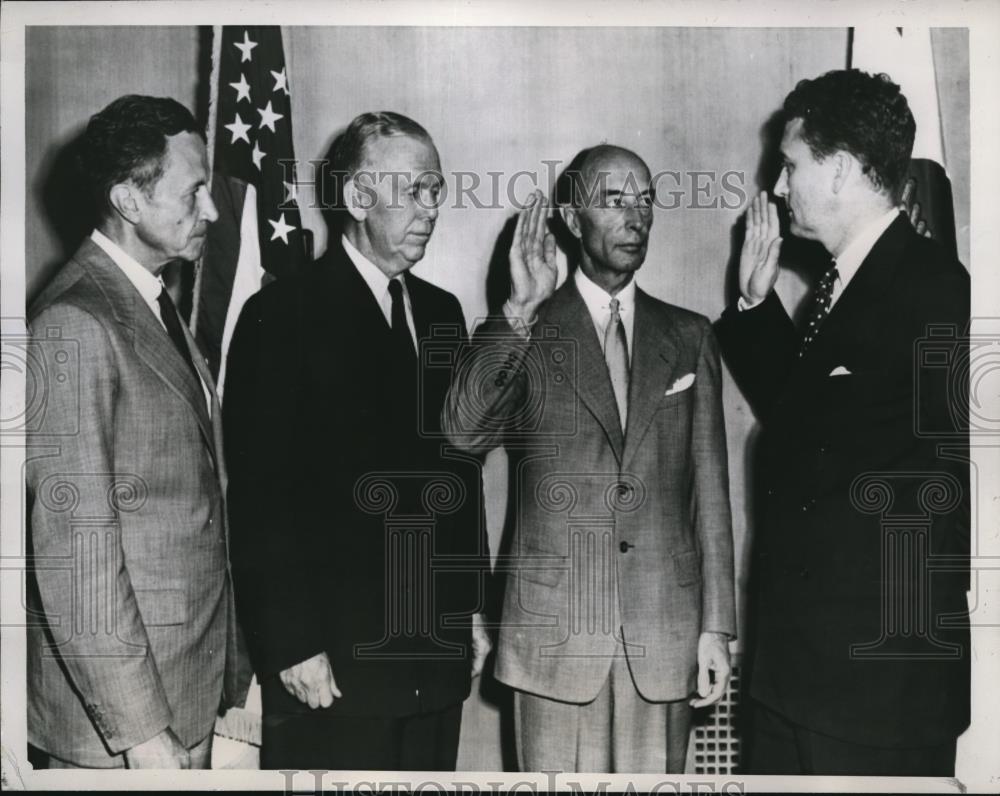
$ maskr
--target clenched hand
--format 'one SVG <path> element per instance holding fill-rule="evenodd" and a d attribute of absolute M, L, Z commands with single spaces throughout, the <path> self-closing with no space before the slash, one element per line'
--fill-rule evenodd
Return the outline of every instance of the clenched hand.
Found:
<path fill-rule="evenodd" d="M 332 705 L 335 697 L 339 698 L 343 695 L 338 689 L 327 654 L 322 652 L 281 672 L 279 676 L 286 690 L 302 702 L 315 709 L 319 707 L 326 708 Z"/>
<path fill-rule="evenodd" d="M 723 634 L 714 632 L 702 632 L 699 638 L 697 653 L 698 664 L 697 687 L 699 698 L 690 700 L 690 705 L 695 708 L 701 708 L 715 703 L 725 694 L 731 672 L 728 637 Z"/>

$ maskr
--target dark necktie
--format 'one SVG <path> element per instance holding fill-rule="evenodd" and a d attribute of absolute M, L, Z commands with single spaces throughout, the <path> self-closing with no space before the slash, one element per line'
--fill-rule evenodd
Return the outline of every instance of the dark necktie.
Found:
<path fill-rule="evenodd" d="M 399 279 L 391 279 L 388 287 L 392 302 L 391 313 L 391 321 L 393 345 L 395 351 L 400 358 L 400 364 L 411 367 L 415 366 L 416 358 L 413 341 L 406 318 L 405 301 L 402 291 L 402 286 Z"/>
<path fill-rule="evenodd" d="M 190 369 L 195 378 L 196 382 L 200 384 L 200 379 L 191 357 L 181 326 L 181 322 L 174 304 L 164 287 L 157 298 L 161 318 L 174 345 Z"/>
<path fill-rule="evenodd" d="M 799 353 L 800 358 L 815 338 L 822 323 L 830 312 L 834 285 L 839 275 L 835 263 L 823 276 L 818 285 L 807 317 L 805 329 Z"/>
<path fill-rule="evenodd" d="M 629 362 L 626 336 L 619 309 L 620 304 L 618 299 L 612 299 L 610 303 L 610 317 L 605 331 L 604 348 L 604 353 L 619 413 L 622 429 L 625 430 L 627 421 L 627 400 L 629 385 Z"/>

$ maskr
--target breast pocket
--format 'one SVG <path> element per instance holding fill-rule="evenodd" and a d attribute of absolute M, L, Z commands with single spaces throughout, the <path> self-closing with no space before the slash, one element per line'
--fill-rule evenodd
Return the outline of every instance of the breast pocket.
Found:
<path fill-rule="evenodd" d="M 657 409 L 659 410 L 682 406 L 688 404 L 692 401 L 695 389 L 693 382 L 691 384 L 674 392 L 669 392 L 665 391 L 658 402 Z"/>
<path fill-rule="evenodd" d="M 517 571 L 519 578 L 529 583 L 554 588 L 558 586 L 562 581 L 569 563 L 568 559 L 537 551 L 526 550 L 518 560 Z"/>

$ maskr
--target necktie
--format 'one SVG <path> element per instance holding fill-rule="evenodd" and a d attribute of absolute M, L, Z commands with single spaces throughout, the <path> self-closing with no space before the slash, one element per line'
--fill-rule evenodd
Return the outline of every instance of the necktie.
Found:
<path fill-rule="evenodd" d="M 398 279 L 392 279 L 389 283 L 388 287 L 392 302 L 391 313 L 391 321 L 393 344 L 395 350 L 400 359 L 400 363 L 409 367 L 414 367 L 416 358 L 413 341 L 406 318 L 405 303 L 402 291 L 402 285 Z"/>
<path fill-rule="evenodd" d="M 627 402 L 629 383 L 629 363 L 627 342 L 619 310 L 620 304 L 618 299 L 612 299 L 610 303 L 610 318 L 605 331 L 604 346 L 604 354 L 616 401 L 623 432 L 626 428 L 627 414 Z"/>
<path fill-rule="evenodd" d="M 191 357 L 181 326 L 181 322 L 175 306 L 165 288 L 163 288 L 157 298 L 161 317 L 169 336 L 178 352 L 187 364 L 196 381 L 200 385 L 200 379 Z"/>
<path fill-rule="evenodd" d="M 807 318 L 805 330 L 799 353 L 800 358 L 815 338 L 822 323 L 830 312 L 834 285 L 839 275 L 835 264 L 822 277 L 817 287 Z"/>

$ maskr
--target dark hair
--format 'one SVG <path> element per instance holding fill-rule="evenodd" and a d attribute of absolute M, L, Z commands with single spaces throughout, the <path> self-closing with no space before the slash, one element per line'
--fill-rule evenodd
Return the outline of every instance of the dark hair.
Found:
<path fill-rule="evenodd" d="M 801 136 L 816 158 L 825 158 L 837 150 L 849 152 L 861 162 L 864 172 L 876 188 L 896 196 L 904 181 L 912 150 L 916 126 L 905 96 L 886 74 L 872 75 L 856 69 L 831 71 L 811 80 L 801 80 L 784 101 L 783 112 L 786 121 L 802 119 Z"/>
<path fill-rule="evenodd" d="M 168 137 L 184 132 L 198 133 L 204 141 L 205 135 L 188 109 L 173 99 L 125 94 L 91 117 L 80 143 L 79 162 L 95 201 L 99 220 L 107 219 L 113 211 L 109 196 L 112 186 L 129 180 L 145 192 L 149 192 L 163 174 L 163 163 Z"/>
<path fill-rule="evenodd" d="M 342 221 L 346 209 L 343 196 L 343 186 L 365 162 L 367 144 L 374 139 L 396 136 L 409 136 L 433 143 L 430 135 L 419 123 L 404 115 L 389 111 L 363 113 L 354 118 L 345 130 L 335 138 L 325 156 L 325 164 L 320 177 L 320 195 L 324 212 L 333 214 L 333 220 Z"/>

